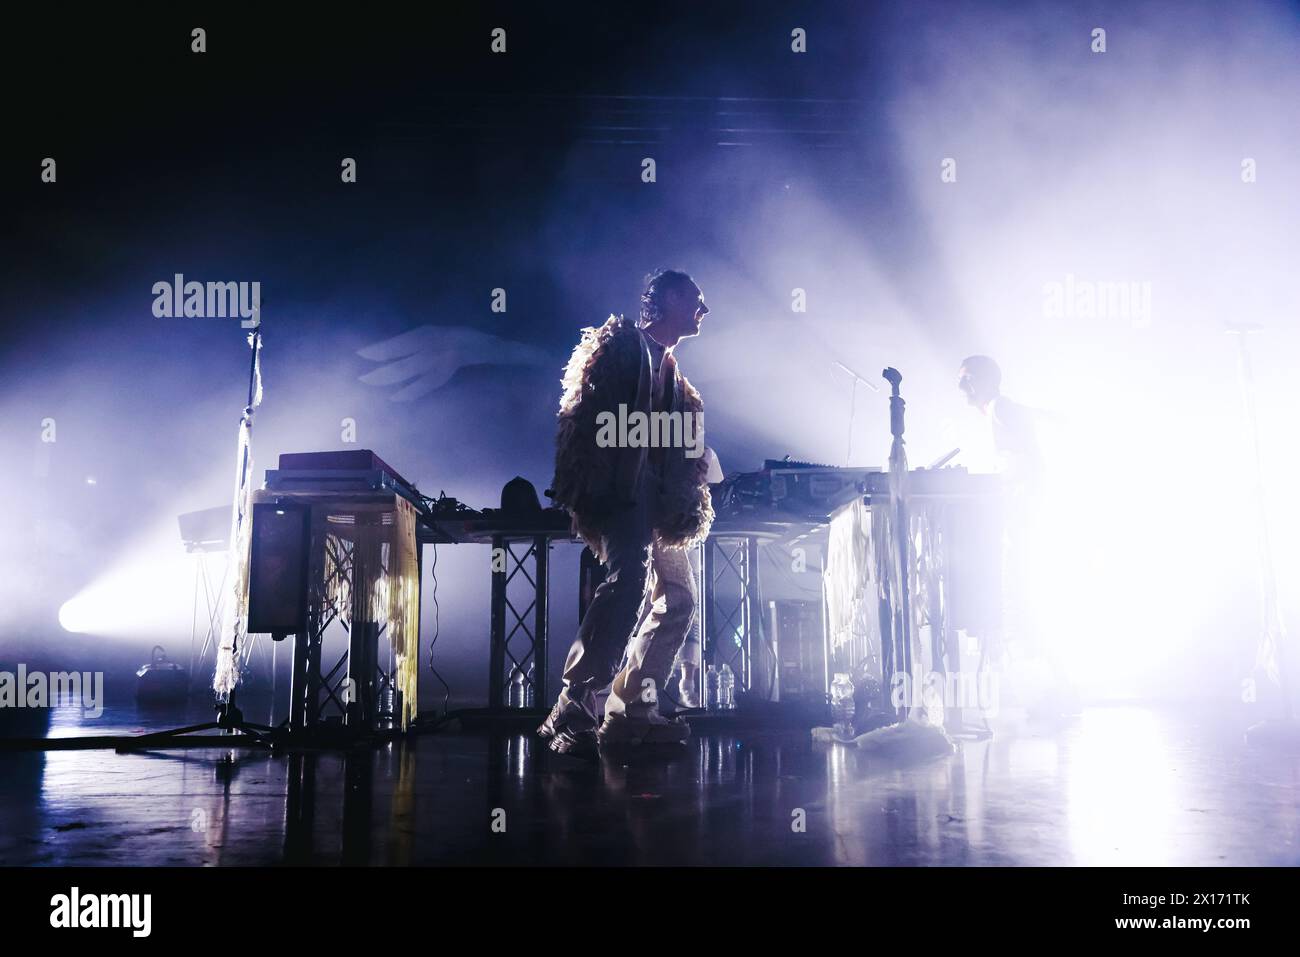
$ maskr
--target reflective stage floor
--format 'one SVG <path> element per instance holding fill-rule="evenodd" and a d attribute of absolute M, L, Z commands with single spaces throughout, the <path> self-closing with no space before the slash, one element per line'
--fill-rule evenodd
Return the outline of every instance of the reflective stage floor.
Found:
<path fill-rule="evenodd" d="M 1050 728 L 1004 719 L 992 741 L 963 742 L 957 755 L 903 766 L 839 745 L 813 743 L 803 731 L 696 736 L 680 757 L 626 766 L 553 757 L 527 737 L 445 732 L 373 750 L 272 755 L 254 751 L 180 750 L 124 755 L 105 750 L 0 754 L 0 862 L 7 865 L 538 864 L 585 865 L 1300 865 L 1300 757 L 1247 748 L 1239 724 L 1180 712 L 1127 707 L 1092 709 Z M 109 733 L 139 729 L 127 713 L 115 724 L 71 733 Z M 52 734 L 67 734 L 56 714 Z"/>

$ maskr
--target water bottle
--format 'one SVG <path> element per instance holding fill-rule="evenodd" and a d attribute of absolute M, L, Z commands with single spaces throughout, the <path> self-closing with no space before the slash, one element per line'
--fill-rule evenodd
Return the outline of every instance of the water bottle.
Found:
<path fill-rule="evenodd" d="M 535 671 L 534 664 L 530 663 L 528 669 L 524 685 L 523 702 L 523 707 L 528 708 L 534 707 L 535 703 Z"/>
<path fill-rule="evenodd" d="M 525 674 L 519 667 L 515 666 L 511 670 L 510 674 L 508 704 L 512 708 L 525 708 L 525 694 L 527 686 Z"/>
<path fill-rule="evenodd" d="M 849 673 L 836 673 L 831 685 L 831 705 L 836 737 L 846 740 L 853 738 L 853 721 L 855 712 L 854 699 L 854 686 Z"/>
<path fill-rule="evenodd" d="M 710 664 L 707 671 L 705 684 L 706 696 L 706 706 L 711 710 L 717 710 L 721 708 L 720 695 L 720 676 L 715 666 Z"/>
<path fill-rule="evenodd" d="M 719 677 L 719 695 L 720 707 L 725 710 L 735 709 L 735 699 L 734 695 L 735 685 L 735 677 L 728 664 L 723 664 Z"/>

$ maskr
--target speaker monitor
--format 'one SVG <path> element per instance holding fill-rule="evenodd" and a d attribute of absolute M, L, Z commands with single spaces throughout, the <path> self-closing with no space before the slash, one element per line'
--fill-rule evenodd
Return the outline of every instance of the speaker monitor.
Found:
<path fill-rule="evenodd" d="M 261 503 L 253 505 L 249 589 L 248 633 L 270 633 L 276 640 L 288 634 L 300 634 L 305 630 L 308 580 L 308 556 L 310 541 L 310 508 L 304 505 Z"/>

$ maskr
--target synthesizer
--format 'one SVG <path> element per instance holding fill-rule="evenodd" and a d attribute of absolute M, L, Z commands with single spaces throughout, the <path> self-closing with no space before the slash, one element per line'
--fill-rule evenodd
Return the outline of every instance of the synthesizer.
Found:
<path fill-rule="evenodd" d="M 766 459 L 763 469 L 734 475 L 713 487 L 714 507 L 720 517 L 734 518 L 763 516 L 769 520 L 785 520 L 794 523 L 826 521 L 830 515 L 860 495 L 868 501 L 889 495 L 889 473 L 878 467 L 839 467 L 786 459 Z M 999 483 L 997 475 L 972 474 L 959 465 L 940 468 L 917 468 L 909 471 L 907 489 L 908 498 L 961 500 L 998 494 Z"/>

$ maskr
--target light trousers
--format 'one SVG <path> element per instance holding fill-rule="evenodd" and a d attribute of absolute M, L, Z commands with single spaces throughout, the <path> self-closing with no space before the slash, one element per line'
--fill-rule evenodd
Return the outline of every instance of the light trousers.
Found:
<path fill-rule="evenodd" d="M 675 658 L 694 622 L 699 598 L 688 551 L 666 547 L 658 543 L 649 524 L 644 501 L 612 522 L 603 542 L 606 554 L 606 579 L 597 588 L 566 659 L 560 703 L 576 702 L 596 718 L 596 694 L 607 686 L 611 687 L 605 714 L 622 713 L 641 718 L 658 709 L 658 701 L 671 672 Z"/>

